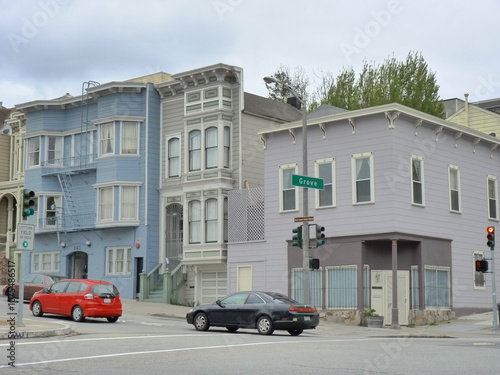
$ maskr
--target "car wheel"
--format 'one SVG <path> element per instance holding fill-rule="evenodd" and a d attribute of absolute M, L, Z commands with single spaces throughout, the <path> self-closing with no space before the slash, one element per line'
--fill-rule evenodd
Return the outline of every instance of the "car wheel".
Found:
<path fill-rule="evenodd" d="M 41 304 L 39 301 L 34 301 L 32 305 L 32 313 L 34 316 L 41 317 L 43 314 L 43 312 Z"/>
<path fill-rule="evenodd" d="M 232 333 L 237 331 L 240 328 L 233 326 L 229 326 L 225 328 L 230 332 L 232 332 Z"/>
<path fill-rule="evenodd" d="M 208 318 L 205 313 L 197 313 L 194 319 L 194 325 L 197 331 L 205 331 L 209 329 L 209 325 Z"/>
<path fill-rule="evenodd" d="M 114 317 L 107 317 L 108 322 L 113 323 L 117 322 L 119 318 L 120 317 L 116 316 Z"/>
<path fill-rule="evenodd" d="M 293 329 L 289 329 L 288 331 L 290 335 L 295 336 L 299 336 L 303 331 L 303 329 L 295 328 Z"/>
<path fill-rule="evenodd" d="M 258 332 L 263 335 L 271 335 L 274 331 L 274 329 L 272 321 L 268 316 L 263 316 L 258 319 L 257 326 Z"/>
<path fill-rule="evenodd" d="M 72 311 L 72 316 L 73 320 L 77 322 L 81 322 L 84 321 L 85 318 L 83 309 L 79 306 L 78 305 L 74 307 Z"/>

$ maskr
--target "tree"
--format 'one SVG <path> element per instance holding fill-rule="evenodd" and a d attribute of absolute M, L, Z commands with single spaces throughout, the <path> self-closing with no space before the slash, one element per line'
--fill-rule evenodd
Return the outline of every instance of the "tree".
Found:
<path fill-rule="evenodd" d="M 269 93 L 269 98 L 280 101 L 285 102 L 290 95 L 293 95 L 288 88 L 287 85 L 293 87 L 301 97 L 307 103 L 308 95 L 307 91 L 309 84 L 309 79 L 306 77 L 304 69 L 300 67 L 296 68 L 293 74 L 290 71 L 289 67 L 281 65 L 273 75 L 275 79 L 285 84 L 283 85 L 274 83 L 270 84 L 266 83 L 266 87 Z"/>
<path fill-rule="evenodd" d="M 352 67 L 344 67 L 336 77 L 329 73 L 323 73 L 314 93 L 310 95 L 313 99 L 309 105 L 309 110 L 313 110 L 321 104 L 326 104 L 350 110 L 371 107 L 395 102 L 443 118 L 444 116 L 444 106 L 439 97 L 439 87 L 436 80 L 435 73 L 429 70 L 428 65 L 420 53 L 410 52 L 404 61 L 399 61 L 394 57 L 386 59 L 383 64 L 379 65 L 364 63 L 358 77 Z M 275 78 L 301 89 L 306 89 L 308 84 L 300 86 L 301 82 L 309 82 L 303 75 L 303 69 L 300 81 L 297 74 L 292 79 L 288 69 L 280 67 Z M 286 97 L 284 92 L 274 91 L 270 98 L 282 100 Z"/>

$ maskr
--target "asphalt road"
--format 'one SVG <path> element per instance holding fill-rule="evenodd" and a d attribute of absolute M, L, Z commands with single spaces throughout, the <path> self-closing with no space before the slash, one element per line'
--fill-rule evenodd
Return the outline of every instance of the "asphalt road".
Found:
<path fill-rule="evenodd" d="M 27 339 L 16 342 L 16 368 L 0 367 L 0 373 L 75 374 L 118 374 L 122 375 L 155 374 L 301 374 L 438 374 L 476 373 L 497 374 L 500 339 L 495 337 L 481 341 L 470 339 L 391 337 L 384 336 L 363 338 L 336 335 L 335 325 L 321 324 L 316 330 L 306 331 L 298 337 L 291 336 L 286 332 L 276 332 L 270 336 L 259 335 L 256 330 L 242 330 L 232 334 L 223 329 L 212 328 L 206 332 L 198 332 L 182 319 L 155 316 L 126 314 L 115 324 L 102 319 L 88 319 L 84 322 L 77 323 L 68 318 L 44 317 L 36 319 L 54 319 L 71 325 L 79 333 L 70 336 L 41 339 Z M 0 340 L 0 352 L 7 353 L 9 342 Z M 6 359 L 1 356 L 0 364 L 4 364 Z"/>

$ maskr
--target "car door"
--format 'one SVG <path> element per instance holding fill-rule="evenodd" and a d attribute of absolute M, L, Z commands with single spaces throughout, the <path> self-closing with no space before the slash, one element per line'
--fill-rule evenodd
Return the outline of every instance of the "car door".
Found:
<path fill-rule="evenodd" d="M 239 326 L 245 326 L 245 323 L 241 316 L 241 312 L 243 308 L 245 302 L 249 294 L 248 292 L 241 292 L 229 296 L 221 300 L 219 304 L 214 304 L 214 305 L 209 313 L 209 320 L 212 325 L 224 325 L 228 326 L 232 325 Z"/>
<path fill-rule="evenodd" d="M 257 317 L 260 313 L 266 309 L 266 304 L 262 298 L 256 293 L 251 293 L 248 297 L 244 304 L 241 308 L 240 315 L 242 320 L 246 322 L 247 326 L 252 326 L 256 323 Z"/>
<path fill-rule="evenodd" d="M 24 291 L 24 299 L 28 300 L 32 297 L 35 292 L 40 290 L 43 289 L 44 280 L 44 276 L 40 274 L 36 274 L 27 282 L 25 282 Z"/>
<path fill-rule="evenodd" d="M 83 299 L 82 292 L 86 289 L 87 285 L 81 282 L 77 281 L 70 281 L 66 289 L 58 294 L 58 310 L 60 314 L 65 315 L 71 315 L 72 310 L 75 304 L 81 304 L 81 300 Z M 84 308 L 84 306 L 81 307 Z"/>
<path fill-rule="evenodd" d="M 61 281 L 55 283 L 47 289 L 47 292 L 44 292 L 43 298 L 39 298 L 42 300 L 42 310 L 47 313 L 52 313 L 59 314 L 59 304 L 60 304 L 59 300 L 62 294 L 65 290 L 69 283 L 69 281 Z"/>

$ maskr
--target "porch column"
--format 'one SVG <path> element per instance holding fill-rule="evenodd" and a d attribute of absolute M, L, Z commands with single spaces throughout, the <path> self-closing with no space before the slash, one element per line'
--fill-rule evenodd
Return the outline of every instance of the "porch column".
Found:
<path fill-rule="evenodd" d="M 400 329 L 399 320 L 398 297 L 398 268 L 397 247 L 397 243 L 398 243 L 397 239 L 392 239 L 392 299 L 392 319 L 391 328 Z"/>

